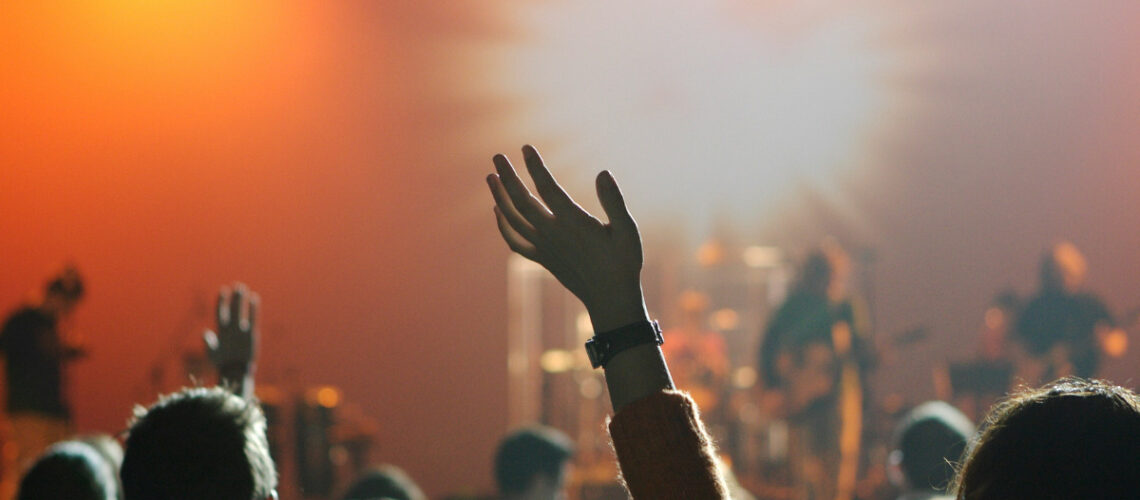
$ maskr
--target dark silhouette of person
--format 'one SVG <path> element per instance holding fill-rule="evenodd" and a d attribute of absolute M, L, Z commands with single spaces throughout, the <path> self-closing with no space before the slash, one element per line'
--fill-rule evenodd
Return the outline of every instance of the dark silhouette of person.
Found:
<path fill-rule="evenodd" d="M 952 491 L 962 500 L 1052 499 L 1112 499 L 1135 498 L 1140 490 L 1140 461 L 1136 458 L 1140 445 L 1140 401 L 1133 391 L 1101 381 L 1066 378 L 1041 388 L 1023 391 L 998 404 L 989 414 L 976 441 L 969 447 Z"/>
<path fill-rule="evenodd" d="M 1030 357 L 1020 364 L 1018 375 L 1031 385 L 1059 377 L 1072 375 L 1085 378 L 1095 376 L 1101 363 L 1101 340 L 1116 331 L 1116 324 L 1105 303 L 1095 295 L 1083 290 L 1087 266 L 1084 256 L 1072 243 L 1063 242 L 1054 246 L 1043 257 L 1040 271 L 1041 289 L 1022 310 L 1016 325 L 1016 339 Z"/>
<path fill-rule="evenodd" d="M 890 475 L 893 483 L 902 490 L 899 500 L 947 500 L 951 498 L 947 493 L 955 474 L 954 464 L 961 459 L 968 441 L 975 432 L 975 426 L 964 414 L 945 402 L 933 401 L 918 406 L 906 414 L 897 426 L 892 439 L 893 449 L 888 458 Z"/>
<path fill-rule="evenodd" d="M 219 372 L 222 386 L 190 388 L 162 397 L 148 409 L 138 408 L 127 437 L 121 475 L 125 500 L 260 500 L 276 498 L 277 475 L 274 463 L 270 455 L 266 433 L 266 419 L 257 402 L 251 398 L 257 341 L 257 296 L 240 283 L 230 292 L 224 289 L 219 295 L 217 314 L 217 332 L 207 332 L 206 340 L 209 357 Z"/>
<path fill-rule="evenodd" d="M 72 417 L 65 390 L 65 368 L 69 362 L 83 356 L 85 352 L 80 346 L 70 344 L 61 334 L 59 327 L 71 314 L 84 295 L 84 283 L 75 267 L 68 267 L 47 283 L 42 300 L 37 304 L 19 308 L 10 315 L 0 331 L 0 346 L 5 358 L 8 418 L 13 428 L 13 440 L 17 454 L 14 466 L 9 464 L 4 483 L 8 489 L 15 481 L 13 474 L 26 467 L 51 444 L 67 438 L 72 432 Z"/>

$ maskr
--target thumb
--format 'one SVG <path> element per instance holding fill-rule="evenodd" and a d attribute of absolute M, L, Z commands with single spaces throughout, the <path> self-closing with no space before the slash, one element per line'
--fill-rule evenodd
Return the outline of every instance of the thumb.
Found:
<path fill-rule="evenodd" d="M 207 329 L 203 334 L 203 339 L 207 352 L 212 352 L 217 351 L 219 344 L 217 335 L 214 331 Z"/>

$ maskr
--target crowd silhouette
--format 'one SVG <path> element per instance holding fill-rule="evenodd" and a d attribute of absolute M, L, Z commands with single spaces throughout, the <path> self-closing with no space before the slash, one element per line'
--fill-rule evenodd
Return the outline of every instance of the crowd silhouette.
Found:
<path fill-rule="evenodd" d="M 215 329 L 204 335 L 206 357 L 220 379 L 216 387 L 195 386 L 159 396 L 149 407 L 136 407 L 122 445 L 110 436 L 71 436 L 70 412 L 59 386 L 65 364 L 83 354 L 82 346 L 68 344 L 56 327 L 83 296 L 83 281 L 74 267 L 48 282 L 43 303 L 11 313 L 0 339 L 7 362 L 8 414 L 16 429 L 18 489 L 8 493 L 18 499 L 261 500 L 278 498 L 278 476 L 262 407 L 254 396 L 260 324 L 258 295 L 240 282 L 221 289 L 215 310 Z M 888 472 L 900 499 L 957 498 L 966 500 L 1132 498 L 1140 492 L 1140 398 L 1127 388 L 1096 380 L 1097 341 L 1117 328 L 1106 308 L 1080 288 L 1084 263 L 1074 246 L 1064 243 L 1048 252 L 1042 267 L 1042 292 L 1024 309 L 1015 334 L 1026 360 L 1022 380 L 1033 383 L 1010 394 L 988 412 L 977 431 L 970 419 L 948 404 L 934 401 L 914 408 L 901 419 L 892 436 Z M 585 306 L 594 334 L 585 347 L 593 367 L 603 370 L 613 411 L 606 423 L 621 483 L 632 499 L 698 499 L 747 498 L 708 432 L 696 401 L 675 385 L 662 346 L 671 340 L 647 309 L 641 273 L 645 261 L 640 231 L 612 172 L 597 174 L 596 192 L 603 214 L 590 214 L 562 188 L 534 147 L 524 146 L 521 161 L 535 188 L 532 192 L 506 155 L 495 155 L 488 181 L 497 227 L 510 250 L 544 267 Z M 853 465 L 863 431 L 862 384 L 873 357 L 855 306 L 839 284 L 843 262 L 834 249 L 824 249 L 805 260 L 796 287 L 770 323 L 759 354 L 765 402 L 794 420 L 794 437 L 802 452 L 792 473 L 808 486 L 793 493 L 807 500 L 843 500 L 857 497 Z M 537 425 L 513 430 L 502 439 L 491 466 L 500 497 L 507 500 L 565 498 L 576 443 L 556 429 Z M 343 499 L 426 499 L 411 477 L 394 465 L 373 466 L 344 491 Z"/>

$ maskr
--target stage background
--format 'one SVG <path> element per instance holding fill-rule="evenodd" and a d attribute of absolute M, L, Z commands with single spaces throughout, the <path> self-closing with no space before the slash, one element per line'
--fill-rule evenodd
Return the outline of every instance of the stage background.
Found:
<path fill-rule="evenodd" d="M 590 198 L 592 174 L 613 168 L 647 234 L 683 229 L 694 246 L 719 226 L 752 241 L 798 252 L 829 233 L 874 260 L 874 306 L 882 333 L 926 324 L 932 339 L 909 354 L 880 385 L 919 401 L 933 394 L 926 370 L 932 360 L 968 357 L 987 302 L 1002 287 L 1032 291 L 1040 252 L 1059 237 L 1073 240 L 1089 257 L 1089 283 L 1118 312 L 1139 304 L 1140 138 L 1140 4 L 1133 2 L 963 2 L 940 6 L 883 0 L 857 7 L 829 1 L 786 4 L 641 2 L 618 8 L 603 2 L 97 2 L 78 7 L 5 1 L 0 14 L 0 306 L 13 309 L 67 260 L 79 264 L 91 292 L 73 323 L 89 340 L 92 356 L 73 368 L 70 387 L 80 430 L 119 431 L 132 404 L 150 402 L 150 366 L 172 349 L 194 345 L 218 285 L 241 279 L 262 293 L 264 342 L 260 380 L 335 384 L 381 424 L 379 457 L 406 468 L 430 494 L 491 490 L 490 458 L 506 423 L 506 259 L 483 183 L 493 153 L 535 142 L 577 197 Z"/>

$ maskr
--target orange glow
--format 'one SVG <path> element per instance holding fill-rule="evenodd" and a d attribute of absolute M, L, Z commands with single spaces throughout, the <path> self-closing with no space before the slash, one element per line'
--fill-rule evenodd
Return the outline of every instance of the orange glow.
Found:
<path fill-rule="evenodd" d="M 1121 358 L 1127 351 L 1129 342 L 1127 334 L 1122 330 L 1116 329 L 1107 333 L 1104 337 L 1102 343 L 1104 352 L 1111 358 Z"/>
<path fill-rule="evenodd" d="M 339 404 L 341 397 L 339 390 L 335 388 L 326 386 L 319 389 L 316 394 L 316 400 L 319 405 L 326 408 L 334 408 Z"/>

